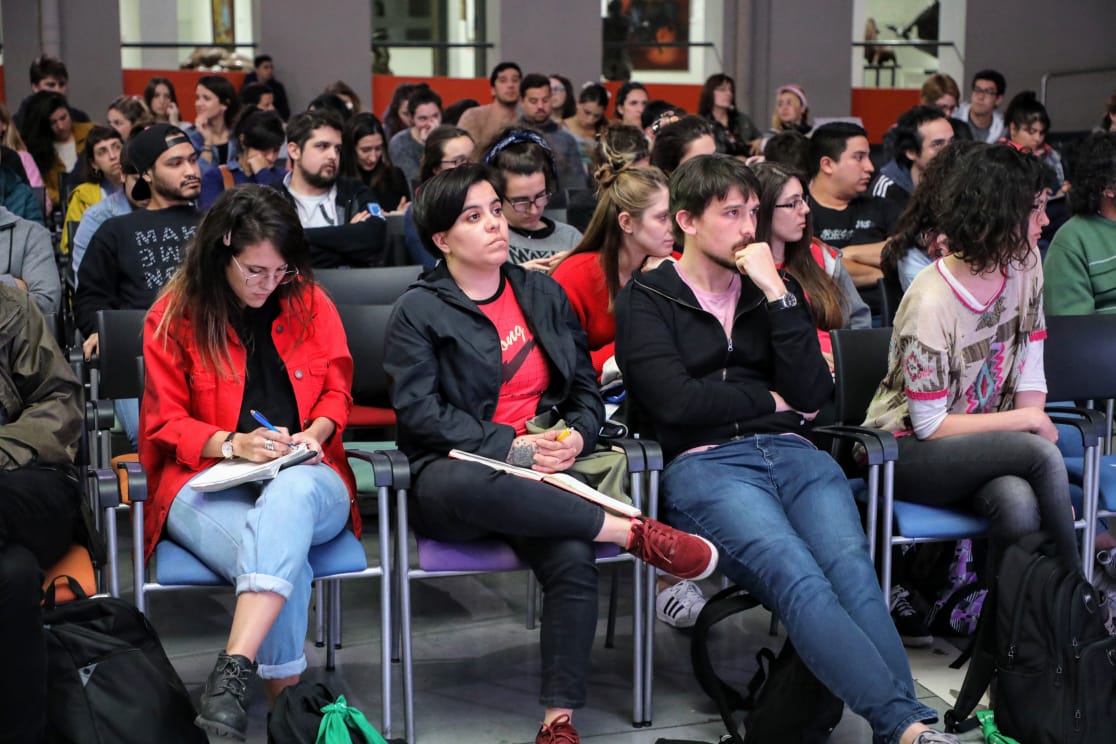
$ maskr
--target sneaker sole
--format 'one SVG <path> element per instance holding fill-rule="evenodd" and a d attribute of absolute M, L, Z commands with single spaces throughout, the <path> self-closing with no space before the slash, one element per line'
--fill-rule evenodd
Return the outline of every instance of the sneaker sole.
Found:
<path fill-rule="evenodd" d="M 242 732 L 224 724 L 204 719 L 200 715 L 195 718 L 194 725 L 210 734 L 235 739 L 241 741 L 246 741 L 246 732 Z"/>
<path fill-rule="evenodd" d="M 693 581 L 699 581 L 708 577 L 715 572 L 719 561 L 719 555 L 717 550 L 711 541 L 699 535 L 693 535 L 703 542 L 709 547 L 711 553 L 711 557 L 710 561 L 701 573 L 685 575 L 680 573 L 673 574 L 679 578 L 686 579 Z"/>
<path fill-rule="evenodd" d="M 901 636 L 901 639 L 904 646 L 908 648 L 923 648 L 931 646 L 933 643 L 933 636 Z"/>

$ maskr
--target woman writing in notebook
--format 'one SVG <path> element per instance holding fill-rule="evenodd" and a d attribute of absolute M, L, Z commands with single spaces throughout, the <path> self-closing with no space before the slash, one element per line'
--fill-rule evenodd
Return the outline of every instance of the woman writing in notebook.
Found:
<path fill-rule="evenodd" d="M 175 541 L 236 587 L 237 599 L 230 636 L 202 693 L 197 724 L 208 732 L 245 739 L 247 683 L 257 671 L 272 701 L 284 687 L 296 683 L 307 662 L 303 652 L 312 575 L 308 559 L 309 547 L 334 539 L 350 520 L 359 537 L 354 477 L 346 461 L 340 437 L 351 407 L 352 361 L 337 310 L 311 278 L 309 253 L 296 212 L 278 192 L 265 186 L 247 185 L 223 192 L 202 220 L 185 261 L 147 315 L 144 331 L 145 388 L 141 414 L 140 458 L 148 473 L 152 496 L 144 519 L 148 553 L 162 536 Z M 281 470 L 274 479 L 202 494 L 190 487 L 191 477 L 226 458 L 263 463 L 282 456 L 299 444 L 316 453 L 307 463 Z M 274 426 L 261 426 L 251 411 L 260 410 Z"/>
<path fill-rule="evenodd" d="M 603 413 L 585 335 L 560 286 L 549 277 L 508 263 L 508 225 L 486 167 L 467 164 L 437 174 L 424 184 L 414 203 L 414 220 L 425 248 L 443 260 L 397 301 L 388 328 L 384 366 L 392 382 L 392 402 L 397 414 L 398 445 L 409 456 L 414 477 L 412 516 L 416 530 L 434 539 L 459 542 L 499 536 L 536 573 L 547 597 L 541 632 L 543 724 L 535 741 L 574 744 L 579 740 L 569 716 L 585 704 L 589 657 L 598 611 L 594 543 L 613 543 L 656 566 L 688 578 L 700 578 L 714 571 L 717 556 L 708 542 L 650 520 L 617 516 L 564 490 L 490 469 L 486 465 L 447 458 L 453 448 L 547 473 L 567 471 L 579 456 L 593 451 Z M 558 414 L 572 432 L 567 437 L 555 430 L 529 435 L 526 422 L 548 411 Z"/>

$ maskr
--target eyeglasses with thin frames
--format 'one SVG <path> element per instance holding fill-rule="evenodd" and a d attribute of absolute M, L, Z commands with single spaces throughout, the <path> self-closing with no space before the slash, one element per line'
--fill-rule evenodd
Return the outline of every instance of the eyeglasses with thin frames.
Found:
<path fill-rule="evenodd" d="M 549 192 L 544 192 L 536 195 L 534 198 L 528 197 L 518 197 L 507 199 L 508 204 L 518 213 L 527 213 L 534 205 L 544 210 L 553 194 Z"/>
<path fill-rule="evenodd" d="M 454 168 L 459 167 L 469 162 L 470 158 L 467 156 L 462 155 L 451 159 L 444 159 L 439 162 L 445 168 Z"/>
<path fill-rule="evenodd" d="M 292 283 L 300 274 L 299 269 L 278 269 L 274 272 L 263 270 L 257 268 L 245 269 L 233 255 L 232 259 L 244 279 L 246 286 L 255 286 L 261 284 L 266 278 L 270 278 L 275 286 L 280 286 Z"/>
<path fill-rule="evenodd" d="M 798 210 L 807 205 L 806 200 L 801 197 L 797 197 L 789 202 L 778 204 L 773 204 L 775 208 L 795 210 Z"/>

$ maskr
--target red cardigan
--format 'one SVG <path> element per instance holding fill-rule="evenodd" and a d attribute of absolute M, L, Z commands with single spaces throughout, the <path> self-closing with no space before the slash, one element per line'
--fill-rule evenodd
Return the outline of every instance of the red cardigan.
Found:
<path fill-rule="evenodd" d="M 603 270 L 597 252 L 586 252 L 572 255 L 560 262 L 551 275 L 565 290 L 571 306 L 587 334 L 590 353 L 594 368 L 599 379 L 605 362 L 614 355 L 616 328 L 614 313 L 609 310 L 609 298 Z"/>
<path fill-rule="evenodd" d="M 149 492 L 144 524 L 148 558 L 161 534 L 170 505 L 182 486 L 195 474 L 219 461 L 201 456 L 203 446 L 218 430 L 233 431 L 237 427 L 245 386 L 243 373 L 231 378 L 203 368 L 188 322 L 173 330 L 165 343 L 153 335 L 164 315 L 168 299 L 165 295 L 154 304 L 146 317 L 144 331 L 145 386 L 140 415 L 140 460 L 147 472 Z M 347 462 L 341 436 L 352 405 L 351 391 L 353 366 L 344 330 L 336 308 L 321 289 L 303 290 L 310 315 L 306 338 L 299 343 L 289 301 L 283 301 L 271 332 L 278 354 L 287 367 L 300 419 L 306 424 L 318 417 L 327 417 L 337 426 L 333 436 L 323 444 L 324 461 L 342 477 L 349 488 L 353 532 L 359 537 L 362 532 L 354 476 Z M 228 333 L 233 369 L 245 370 L 247 354 L 230 325 Z"/>

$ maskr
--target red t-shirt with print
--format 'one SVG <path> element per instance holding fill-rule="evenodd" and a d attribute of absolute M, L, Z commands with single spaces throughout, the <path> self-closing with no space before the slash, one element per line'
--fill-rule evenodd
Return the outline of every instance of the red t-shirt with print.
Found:
<path fill-rule="evenodd" d="M 492 299 L 477 303 L 479 308 L 494 325 L 500 338 L 502 370 L 500 392 L 492 422 L 513 426 L 518 436 L 526 433 L 526 422 L 536 415 L 540 400 L 549 383 L 549 372 L 545 358 L 526 321 L 521 308 L 510 285 L 503 282 L 499 293 Z"/>

